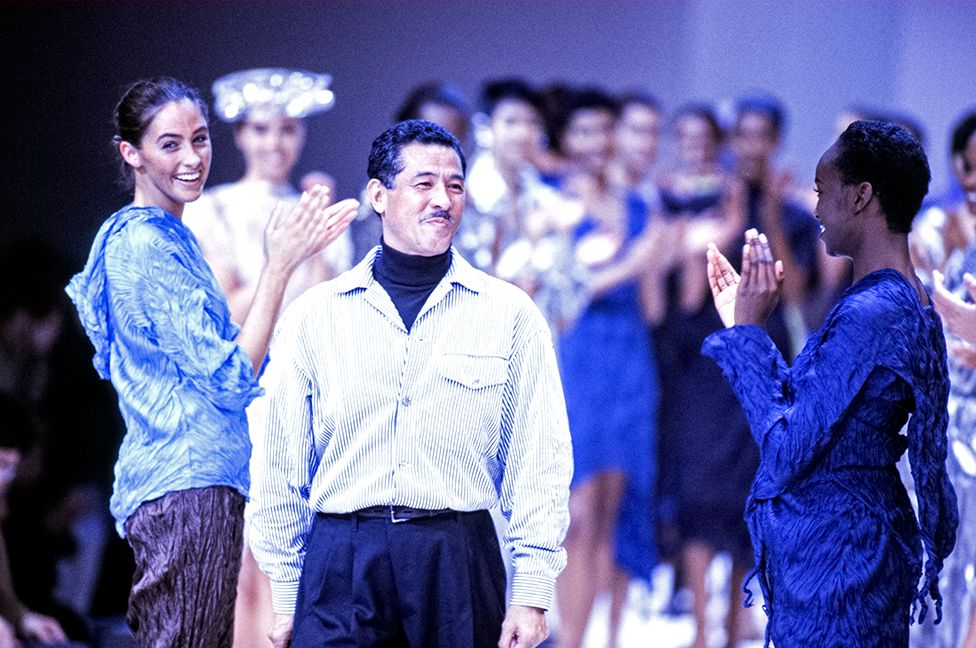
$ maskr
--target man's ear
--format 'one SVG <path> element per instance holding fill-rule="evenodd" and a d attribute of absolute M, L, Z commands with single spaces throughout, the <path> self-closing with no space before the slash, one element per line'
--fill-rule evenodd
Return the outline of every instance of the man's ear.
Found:
<path fill-rule="evenodd" d="M 373 178 L 368 181 L 366 189 L 366 195 L 374 211 L 381 216 L 385 213 L 387 204 L 388 190 L 379 179 Z"/>
<path fill-rule="evenodd" d="M 864 181 L 857 184 L 854 191 L 854 200 L 853 209 L 854 213 L 859 213 L 868 205 L 874 196 L 873 187 L 870 182 Z"/>
<path fill-rule="evenodd" d="M 125 162 L 135 169 L 142 167 L 140 151 L 128 141 L 122 140 L 118 145 L 119 152 Z"/>

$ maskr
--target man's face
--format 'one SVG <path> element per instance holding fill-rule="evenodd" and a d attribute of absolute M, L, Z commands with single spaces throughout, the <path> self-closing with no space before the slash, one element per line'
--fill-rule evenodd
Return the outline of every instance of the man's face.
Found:
<path fill-rule="evenodd" d="M 656 158 L 659 146 L 661 121 L 658 112 L 648 106 L 633 102 L 625 107 L 617 121 L 614 136 L 614 150 L 625 165 L 636 173 L 647 173 Z"/>
<path fill-rule="evenodd" d="M 393 188 L 387 188 L 377 179 L 371 179 L 367 188 L 368 196 L 375 211 L 381 216 L 383 236 L 386 244 L 403 253 L 424 256 L 435 256 L 448 250 L 460 222 L 464 206 L 465 190 L 464 177 L 459 157 L 451 147 L 413 142 L 402 147 L 400 153 L 403 170 L 395 177 Z"/>
<path fill-rule="evenodd" d="M 768 169 L 773 155 L 778 144 L 778 139 L 770 119 L 764 115 L 756 112 L 745 112 L 738 119 L 733 133 L 732 147 L 737 159 L 737 171 L 740 177 L 751 182 L 761 181 Z"/>

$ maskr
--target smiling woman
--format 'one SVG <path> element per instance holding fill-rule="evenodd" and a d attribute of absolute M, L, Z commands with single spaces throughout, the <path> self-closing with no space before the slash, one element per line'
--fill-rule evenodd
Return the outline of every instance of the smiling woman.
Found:
<path fill-rule="evenodd" d="M 185 204 L 200 197 L 212 159 L 206 108 L 197 91 L 174 79 L 164 78 L 133 83 L 117 105 L 115 144 L 123 162 L 123 173 L 133 181 L 133 202 L 109 217 L 98 232 L 86 265 L 66 289 L 95 348 L 94 365 L 102 378 L 112 380 L 128 430 L 119 454 L 111 507 L 120 534 L 127 537 L 135 553 L 137 571 L 130 599 L 129 622 L 141 645 L 231 646 L 234 602 L 242 549 L 243 507 L 249 484 L 248 463 L 250 452 L 245 407 L 261 391 L 257 383 L 286 282 L 297 264 L 335 240 L 355 213 L 356 201 L 344 201 L 328 207 L 327 193 L 320 188 L 303 197 L 291 215 L 274 214 L 265 233 L 266 261 L 248 318 L 240 329 L 232 322 L 227 304 L 195 239 L 180 220 Z"/>

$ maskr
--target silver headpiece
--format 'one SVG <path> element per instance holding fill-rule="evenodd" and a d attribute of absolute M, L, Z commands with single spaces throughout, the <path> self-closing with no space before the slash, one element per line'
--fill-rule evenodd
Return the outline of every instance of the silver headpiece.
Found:
<path fill-rule="evenodd" d="M 211 87 L 215 98 L 215 110 L 220 119 L 227 122 L 235 122 L 244 119 L 248 112 L 256 108 L 270 108 L 290 117 L 301 118 L 331 109 L 335 102 L 335 95 L 329 88 L 332 78 L 329 74 L 282 68 L 259 68 L 239 71 L 218 78 Z"/>

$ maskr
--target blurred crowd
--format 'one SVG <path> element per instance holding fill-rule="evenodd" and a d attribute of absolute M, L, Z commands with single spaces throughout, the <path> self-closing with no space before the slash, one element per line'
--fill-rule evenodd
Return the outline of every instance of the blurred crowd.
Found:
<path fill-rule="evenodd" d="M 694 648 L 710 646 L 708 577 L 716 554 L 731 564 L 728 613 L 721 633 L 727 646 L 763 636 L 752 614 L 743 614 L 738 584 L 752 567 L 752 551 L 741 513 L 759 457 L 742 411 L 716 366 L 699 355 L 702 340 L 722 325 L 711 303 L 705 272 L 705 247 L 712 241 L 738 268 L 745 229 L 764 231 L 786 271 L 782 299 L 767 328 L 786 359 L 794 357 L 849 283 L 847 260 L 828 258 L 820 241 L 812 189 L 796 185 L 797 169 L 780 168 L 777 156 L 788 134 L 788 111 L 776 97 L 762 92 L 739 97 L 730 111 L 702 102 L 665 111 L 659 99 L 643 91 L 612 94 L 598 87 L 534 86 L 519 78 L 486 81 L 476 99 L 443 83 L 427 83 L 412 90 L 391 119 L 425 118 L 446 127 L 464 143 L 469 157 L 466 209 L 455 244 L 472 265 L 524 288 L 550 322 L 561 366 L 576 463 L 571 495 L 571 525 L 565 544 L 570 562 L 558 581 L 557 645 L 581 646 L 595 599 L 608 595 L 611 612 L 605 645 L 615 646 L 629 587 L 637 580 L 651 586 L 653 572 L 663 562 L 673 566 L 665 612 L 695 619 Z M 91 352 L 62 292 L 71 271 L 48 245 L 22 240 L 2 253 L 0 295 L 0 497 L 0 648 L 15 645 L 14 634 L 27 644 L 123 645 L 126 599 L 133 569 L 128 547 L 114 533 L 108 509 L 115 455 L 124 431 L 112 390 L 91 368 Z M 240 181 L 211 189 L 186 211 L 186 222 L 198 237 L 238 321 L 247 313 L 268 205 L 298 197 L 295 187 L 331 181 L 324 172 L 292 177 L 309 127 L 302 119 L 258 114 L 233 125 L 246 170 Z M 960 545 L 946 570 L 946 621 L 918 645 L 976 647 L 976 633 L 968 631 L 975 588 L 976 543 L 969 482 L 976 476 L 976 352 L 970 344 L 950 338 L 953 386 L 950 463 L 960 502 Z M 941 270 L 949 288 L 964 295 L 962 273 L 976 271 L 976 117 L 968 114 L 949 137 L 957 184 L 946 198 L 931 198 L 912 235 L 913 255 L 925 282 Z M 344 241 L 305 268 L 296 291 L 348 269 L 379 242 L 380 222 L 366 202 Z M 235 645 L 263 645 L 268 597 L 253 563 L 245 560 Z M 838 132 L 856 118 L 896 121 L 922 138 L 922 127 L 906 116 L 857 106 L 837 119 Z"/>

